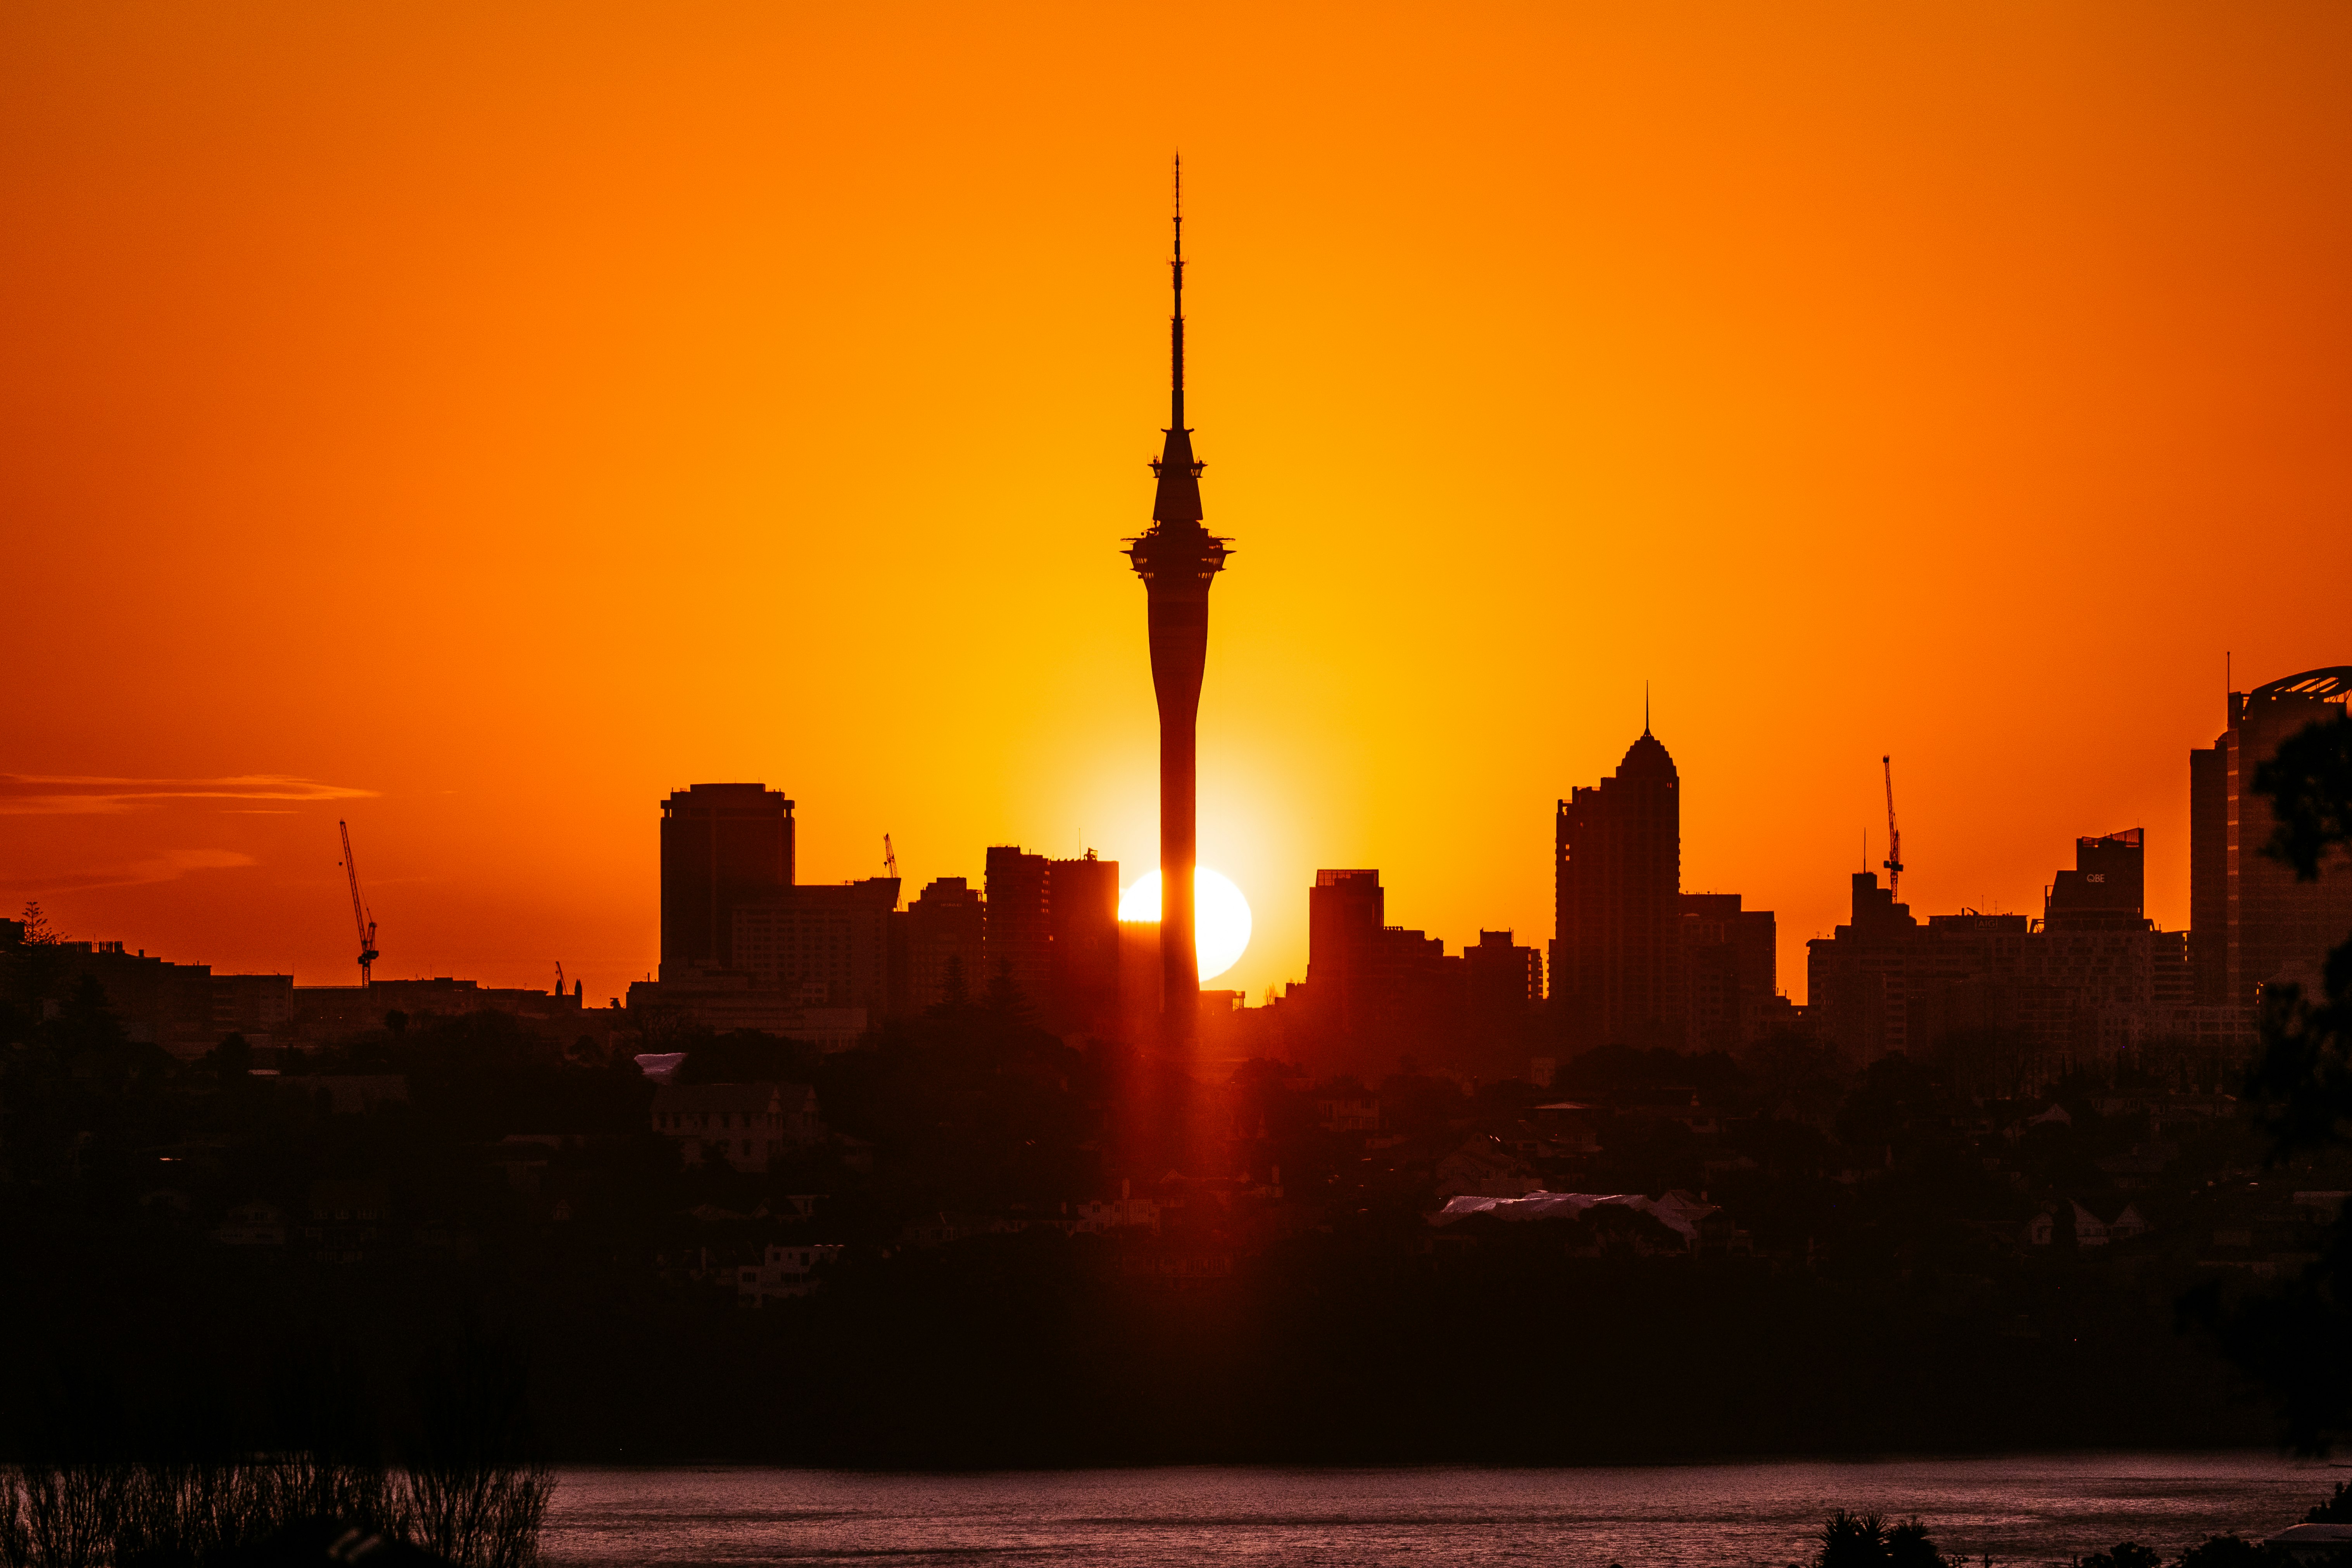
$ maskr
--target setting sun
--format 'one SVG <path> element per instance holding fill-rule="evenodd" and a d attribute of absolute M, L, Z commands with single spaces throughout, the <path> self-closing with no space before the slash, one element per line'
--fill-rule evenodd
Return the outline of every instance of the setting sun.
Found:
<path fill-rule="evenodd" d="M 1222 974 L 1238 962 L 1249 945 L 1253 926 L 1250 906 L 1235 884 L 1220 873 L 1204 867 L 1195 868 L 1195 942 L 1201 981 L 1206 982 Z M 1130 922 L 1157 922 L 1161 916 L 1161 875 L 1155 869 L 1125 890 L 1119 901 L 1118 920 Z"/>

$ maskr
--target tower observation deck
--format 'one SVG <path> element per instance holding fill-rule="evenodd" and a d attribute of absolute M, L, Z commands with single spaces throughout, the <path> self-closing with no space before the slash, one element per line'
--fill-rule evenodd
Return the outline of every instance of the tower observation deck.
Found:
<path fill-rule="evenodd" d="M 1161 1041 L 1172 1049 L 1189 1049 L 1197 1035 L 1199 980 L 1194 925 L 1194 873 L 1196 863 L 1196 728 L 1207 637 L 1209 590 L 1230 552 L 1228 542 L 1205 531 L 1198 480 L 1204 465 L 1195 458 L 1185 421 L 1184 334 L 1180 162 L 1171 267 L 1175 304 L 1171 318 L 1171 417 L 1161 457 L 1151 464 L 1157 481 L 1151 526 L 1128 544 L 1127 554 L 1147 589 L 1149 645 L 1160 726 Z"/>

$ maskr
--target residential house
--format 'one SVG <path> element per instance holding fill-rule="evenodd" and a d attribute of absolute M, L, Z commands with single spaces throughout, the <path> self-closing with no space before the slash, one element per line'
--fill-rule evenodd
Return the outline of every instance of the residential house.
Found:
<path fill-rule="evenodd" d="M 388 1184 L 382 1181 L 322 1180 L 314 1184 L 310 1194 L 308 1223 L 302 1226 L 302 1242 L 314 1262 L 356 1263 L 379 1246 L 389 1212 Z"/>
<path fill-rule="evenodd" d="M 820 1287 L 819 1269 L 838 1257 L 844 1248 L 834 1244 L 767 1245 L 761 1263 L 739 1267 L 737 1272 L 738 1305 L 758 1309 L 770 1300 L 813 1294 Z"/>
<path fill-rule="evenodd" d="M 1314 1102 L 1318 1124 L 1325 1131 L 1337 1133 L 1378 1131 L 1381 1124 L 1380 1105 L 1377 1098 L 1370 1093 L 1318 1097 Z"/>
<path fill-rule="evenodd" d="M 1465 1194 L 1512 1199 L 1543 1189 L 1543 1181 L 1497 1138 L 1486 1134 L 1472 1137 L 1435 1163 L 1436 1194 L 1441 1200 Z"/>
<path fill-rule="evenodd" d="M 215 1240 L 228 1246 L 284 1246 L 287 1231 L 283 1211 L 274 1205 L 256 1202 L 236 1206 L 228 1211 L 222 1225 L 212 1233 Z"/>
<path fill-rule="evenodd" d="M 773 1162 L 820 1145 L 825 1134 L 814 1089 L 804 1085 L 761 1082 L 739 1084 L 657 1085 L 650 1114 L 654 1131 L 677 1142 L 688 1166 L 717 1157 L 740 1171 L 764 1173 Z"/>
<path fill-rule="evenodd" d="M 1147 1229 L 1156 1236 L 1160 1228 L 1160 1205 L 1153 1199 L 1130 1196 L 1130 1182 L 1122 1178 L 1119 1197 L 1115 1200 L 1090 1200 L 1076 1205 L 1074 1233 L 1104 1234 L 1123 1230 Z"/>

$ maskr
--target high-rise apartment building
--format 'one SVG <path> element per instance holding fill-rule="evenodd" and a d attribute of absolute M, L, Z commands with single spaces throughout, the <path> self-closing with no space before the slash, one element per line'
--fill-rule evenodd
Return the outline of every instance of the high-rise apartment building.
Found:
<path fill-rule="evenodd" d="M 1869 871 L 1853 876 L 1853 920 L 1809 944 L 1810 1013 L 1822 1037 L 1856 1064 L 1898 1051 L 1933 1062 L 1973 1093 L 2029 1093 L 2071 1065 L 2115 1061 L 2147 1048 L 2177 1057 L 2184 1045 L 2202 1047 L 2217 1022 L 2194 1006 L 2184 935 L 2157 931 L 2141 908 L 2143 837 L 2134 831 L 2076 839 L 2076 866 L 2054 874 L 2042 919 L 1965 910 L 1918 922 Z"/>
<path fill-rule="evenodd" d="M 966 999 L 977 1000 L 987 979 L 984 957 L 984 903 L 980 889 L 971 888 L 963 877 L 938 879 L 929 884 L 905 912 L 908 1005 L 918 1011 L 946 1002 L 958 984 Z"/>
<path fill-rule="evenodd" d="M 759 987 L 780 992 L 798 1005 L 810 1008 L 863 1008 L 877 1017 L 893 1009 L 890 955 L 893 915 L 900 890 L 898 878 L 881 878 L 844 884 L 803 884 L 782 889 L 766 899 L 736 904 L 732 910 L 730 969 L 754 977 Z"/>
<path fill-rule="evenodd" d="M 692 969 L 725 967 L 730 963 L 733 946 L 732 911 L 736 906 L 771 898 L 794 884 L 794 802 L 760 784 L 698 784 L 664 800 L 660 827 L 661 972 L 667 979 Z"/>
<path fill-rule="evenodd" d="M 1344 993 L 1352 976 L 1370 963 L 1370 950 L 1384 924 L 1385 895 L 1375 868 L 1319 869 L 1308 897 L 1309 951 L 1307 979 L 1308 984 Z"/>
<path fill-rule="evenodd" d="M 1680 976 L 1679 778 L 1671 755 L 1646 726 L 1612 775 L 1595 787 L 1579 787 L 1557 805 L 1555 849 L 1556 934 L 1551 952 L 1552 996 L 1570 1050 L 1604 1044 L 1675 1045 L 1682 1039 L 1684 998 Z"/>
<path fill-rule="evenodd" d="M 984 973 L 973 986 L 976 996 L 1003 976 L 1010 979 L 1034 1009 L 1045 1004 L 1052 984 L 1052 910 L 1049 888 L 1050 863 L 1046 856 L 1025 853 L 1016 846 L 989 847 L 985 856 Z"/>
<path fill-rule="evenodd" d="M 1449 1041 L 1469 1024 L 1468 974 L 1463 959 L 1445 956 L 1443 941 L 1385 922 L 1385 895 L 1376 869 L 1319 869 L 1309 896 L 1309 948 L 1306 985 L 1294 987 L 1285 1004 L 1296 1006 L 1303 1040 L 1311 1045 L 1324 1068 L 1356 1072 L 1370 1079 L 1396 1068 L 1401 1055 L 1412 1054 L 1428 1062 L 1452 1056 Z"/>
<path fill-rule="evenodd" d="M 1047 868 L 1050 943 L 1049 986 L 1045 1003 L 1046 1023 L 1059 1031 L 1108 1037 L 1119 1032 L 1120 1003 L 1119 863 L 1100 859 L 1090 850 L 1081 858 L 1050 860 Z"/>
<path fill-rule="evenodd" d="M 1541 953 L 1534 947 L 1515 944 L 1513 931 L 1480 931 L 1476 945 L 1465 947 L 1462 955 L 1467 978 L 1471 1011 L 1482 1020 L 1514 1019 L 1522 1016 L 1543 1000 L 1543 969 Z"/>
<path fill-rule="evenodd" d="M 1909 997 L 1913 963 L 1922 930 L 1906 904 L 1896 902 L 1892 890 L 1880 886 L 1876 872 L 1862 871 L 1851 875 L 1851 921 L 1835 928 L 1832 937 L 1808 942 L 1809 1006 L 1823 1038 L 1853 1062 L 1865 1062 L 1906 1048 Z M 2021 939 L 2026 921 L 2010 916 Z"/>
<path fill-rule="evenodd" d="M 1099 859 L 1092 851 L 1078 858 L 1058 859 L 1024 852 L 1016 846 L 998 846 L 987 850 L 984 935 L 985 983 L 1007 973 L 1041 1023 L 1056 1032 L 1110 1036 L 1121 1033 L 1121 943 L 1118 913 L 1120 892 L 1118 862 Z"/>
<path fill-rule="evenodd" d="M 2252 1006 L 2263 984 L 2315 968 L 2329 949 L 2352 936 L 2352 864 L 2336 856 L 2315 882 L 2297 882 L 2293 868 L 2263 854 L 2276 825 L 2271 802 L 2254 790 L 2258 770 L 2288 737 L 2311 723 L 2338 719 L 2352 698 L 2352 665 L 2305 671 L 2229 698 L 2229 724 L 2212 748 L 2191 751 L 2191 955 L 2200 1002 Z"/>
<path fill-rule="evenodd" d="M 1741 894 L 1685 893 L 1678 897 L 1680 950 L 1678 959 L 1684 991 L 1684 1035 L 1692 1050 L 1729 1050 L 1763 1034 L 1776 996 L 1776 921 L 1773 911 L 1743 910 Z"/>

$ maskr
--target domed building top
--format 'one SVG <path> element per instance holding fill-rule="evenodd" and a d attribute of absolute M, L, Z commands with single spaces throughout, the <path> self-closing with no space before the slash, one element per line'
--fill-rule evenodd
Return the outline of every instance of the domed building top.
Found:
<path fill-rule="evenodd" d="M 1678 780 L 1678 772 L 1669 752 L 1645 726 L 1644 731 L 1629 748 L 1616 771 L 1618 778 Z"/>

